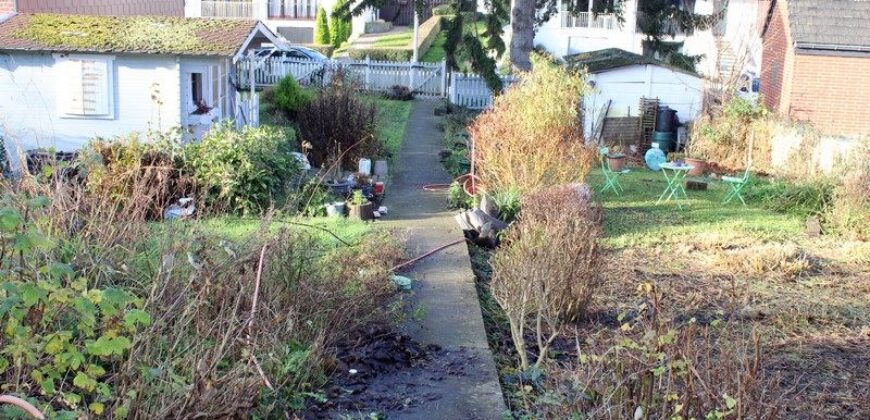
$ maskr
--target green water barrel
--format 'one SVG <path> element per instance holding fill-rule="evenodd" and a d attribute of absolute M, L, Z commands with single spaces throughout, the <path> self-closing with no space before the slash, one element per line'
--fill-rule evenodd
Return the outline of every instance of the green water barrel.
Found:
<path fill-rule="evenodd" d="M 652 142 L 654 143 L 658 143 L 661 150 L 667 154 L 674 151 L 675 147 L 675 141 L 673 132 L 662 132 L 656 131 L 653 133 Z"/>

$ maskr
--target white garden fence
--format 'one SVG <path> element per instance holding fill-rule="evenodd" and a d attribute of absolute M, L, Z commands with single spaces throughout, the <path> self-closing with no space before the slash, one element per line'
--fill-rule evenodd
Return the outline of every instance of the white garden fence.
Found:
<path fill-rule="evenodd" d="M 450 77 L 450 95 L 449 99 L 451 103 L 472 109 L 484 109 L 490 107 L 493 101 L 493 96 L 491 91 L 485 81 L 481 76 L 473 74 L 468 74 L 452 73 Z M 503 87 L 506 88 L 515 82 L 516 78 L 512 76 L 502 76 Z"/>
<path fill-rule="evenodd" d="M 286 76 L 291 75 L 302 85 L 315 84 L 323 80 L 328 80 L 336 71 L 344 71 L 354 76 L 367 91 L 386 91 L 395 86 L 404 86 L 410 88 L 416 95 L 426 97 L 445 97 L 447 93 L 447 76 L 445 63 L 420 63 L 365 60 L 343 60 L 317 61 L 298 59 L 275 58 L 273 59 L 250 59 L 240 60 L 236 67 L 240 85 L 245 88 L 251 87 L 249 81 L 253 72 L 256 86 L 273 86 Z"/>
<path fill-rule="evenodd" d="M 478 75 L 453 73 L 447 71 L 445 62 L 437 63 L 422 63 L 362 60 L 340 60 L 318 61 L 299 59 L 278 58 L 266 59 L 247 58 L 239 61 L 236 68 L 239 87 L 247 90 L 251 88 L 250 82 L 253 77 L 255 87 L 273 86 L 286 76 L 291 75 L 302 85 L 318 84 L 330 78 L 336 71 L 342 70 L 356 77 L 365 90 L 379 92 L 387 91 L 396 86 L 408 87 L 418 96 L 434 98 L 447 98 L 454 104 L 474 109 L 484 109 L 492 104 L 493 95 L 482 78 Z M 505 88 L 515 81 L 514 77 L 506 76 L 502 78 Z"/>

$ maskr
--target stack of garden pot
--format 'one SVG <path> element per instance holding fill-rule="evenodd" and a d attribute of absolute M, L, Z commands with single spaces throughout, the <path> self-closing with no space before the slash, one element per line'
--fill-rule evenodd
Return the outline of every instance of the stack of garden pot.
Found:
<path fill-rule="evenodd" d="M 678 120 L 676 115 L 677 111 L 665 106 L 663 106 L 658 109 L 656 116 L 655 130 L 653 134 L 652 142 L 658 144 L 660 149 L 665 153 L 674 152 L 676 148 L 675 140 L 676 136 L 676 129 L 678 124 Z"/>

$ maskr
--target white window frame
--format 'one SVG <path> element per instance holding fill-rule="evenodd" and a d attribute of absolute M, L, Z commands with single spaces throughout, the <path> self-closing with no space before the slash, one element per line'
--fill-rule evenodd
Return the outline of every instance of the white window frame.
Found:
<path fill-rule="evenodd" d="M 108 120 L 115 119 L 115 92 L 114 75 L 115 71 L 114 66 L 115 56 L 111 55 L 87 54 L 53 54 L 55 61 L 55 69 L 57 85 L 56 105 L 57 111 L 60 117 L 66 119 L 85 119 Z M 84 114 L 70 113 L 68 109 L 68 104 L 64 102 L 65 95 L 61 94 L 64 90 L 69 89 L 72 82 L 69 78 L 70 75 L 66 73 L 64 64 L 71 61 L 92 61 L 105 63 L 106 69 L 106 84 L 105 88 L 107 105 L 107 113 Z"/>

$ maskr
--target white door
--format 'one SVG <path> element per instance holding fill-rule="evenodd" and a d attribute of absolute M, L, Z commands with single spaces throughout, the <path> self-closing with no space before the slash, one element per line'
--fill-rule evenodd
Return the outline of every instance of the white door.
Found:
<path fill-rule="evenodd" d="M 182 105 L 183 123 L 186 127 L 191 124 L 199 122 L 199 118 L 198 111 L 202 112 L 201 106 L 211 108 L 221 105 L 213 103 L 213 95 L 212 66 L 204 65 L 190 65 L 185 67 L 185 71 L 182 72 Z"/>

